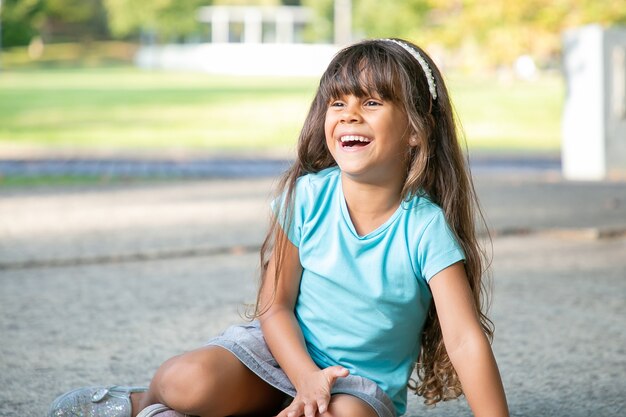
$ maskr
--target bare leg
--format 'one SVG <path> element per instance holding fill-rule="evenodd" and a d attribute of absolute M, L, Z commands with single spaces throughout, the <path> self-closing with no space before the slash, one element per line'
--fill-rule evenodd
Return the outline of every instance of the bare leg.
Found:
<path fill-rule="evenodd" d="M 162 403 L 175 410 L 186 414 L 203 417 L 221 417 L 253 414 L 258 415 L 273 415 L 279 410 L 286 396 L 262 380 L 241 363 L 231 352 L 219 347 L 209 346 L 173 358 L 165 362 L 157 371 L 151 382 L 148 392 L 139 394 L 133 394 L 131 398 L 133 405 L 133 416 L 137 415 L 143 408 L 155 403 Z"/>
<path fill-rule="evenodd" d="M 356 397 L 346 394 L 338 394 L 332 396 L 327 413 L 321 414 L 321 417 L 378 417 L 376 411 L 364 401 Z"/>

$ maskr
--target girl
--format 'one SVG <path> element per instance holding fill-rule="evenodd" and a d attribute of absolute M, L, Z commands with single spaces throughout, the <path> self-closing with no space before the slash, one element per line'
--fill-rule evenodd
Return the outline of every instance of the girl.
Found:
<path fill-rule="evenodd" d="M 475 194 L 457 138 L 451 105 L 441 74 L 424 51 L 408 42 L 396 39 L 362 41 L 339 52 L 324 73 L 299 139 L 297 160 L 281 180 L 281 194 L 273 203 L 274 216 L 261 252 L 263 274 L 252 323 L 231 328 L 201 349 L 167 360 L 157 371 L 149 388 L 124 387 L 82 388 L 56 399 L 49 416 L 111 416 L 190 415 L 206 417 L 240 415 L 393 417 L 405 413 L 408 386 L 431 404 L 465 394 L 476 416 L 509 416 L 504 391 L 490 345 L 492 325 L 483 313 L 483 257 L 475 235 L 474 220 Z M 414 368 L 419 380 L 408 381 Z"/>

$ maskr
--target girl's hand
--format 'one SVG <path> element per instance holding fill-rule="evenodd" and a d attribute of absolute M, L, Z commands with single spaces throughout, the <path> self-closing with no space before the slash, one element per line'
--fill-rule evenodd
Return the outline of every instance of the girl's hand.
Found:
<path fill-rule="evenodd" d="M 314 417 L 327 411 L 331 395 L 330 391 L 336 380 L 341 377 L 345 377 L 349 375 L 349 370 L 340 366 L 335 366 L 304 375 L 298 381 L 296 396 L 290 405 L 278 414 L 277 417 L 300 417 L 304 415 L 306 417 Z"/>

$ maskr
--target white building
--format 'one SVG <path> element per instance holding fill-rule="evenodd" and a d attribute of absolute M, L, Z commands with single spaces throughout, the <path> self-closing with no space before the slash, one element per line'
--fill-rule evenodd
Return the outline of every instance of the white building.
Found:
<path fill-rule="evenodd" d="M 136 64 L 142 68 L 197 71 L 218 74 L 295 76 L 300 75 L 320 76 L 338 49 L 334 44 L 307 44 L 302 42 L 302 32 L 306 26 L 312 24 L 315 16 L 311 9 L 298 6 L 208 6 L 198 9 L 198 20 L 210 25 L 211 41 L 206 43 L 192 44 L 148 45 L 142 46 L 136 56 Z"/>

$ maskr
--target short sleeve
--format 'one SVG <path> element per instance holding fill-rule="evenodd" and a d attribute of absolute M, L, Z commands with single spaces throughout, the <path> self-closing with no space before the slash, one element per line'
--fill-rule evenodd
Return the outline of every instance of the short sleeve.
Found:
<path fill-rule="evenodd" d="M 465 256 L 447 222 L 443 213 L 439 210 L 425 228 L 418 245 L 418 260 L 420 267 L 422 277 L 428 282 L 436 274 L 454 263 L 464 260 Z"/>
<path fill-rule="evenodd" d="M 298 247 L 300 246 L 305 207 L 304 206 L 305 199 L 303 195 L 306 193 L 306 177 L 302 177 L 297 180 L 294 194 L 292 200 L 291 215 L 286 215 L 286 195 L 287 191 L 285 191 L 271 202 L 271 207 L 272 211 L 284 233 L 286 234 L 291 243 Z"/>

